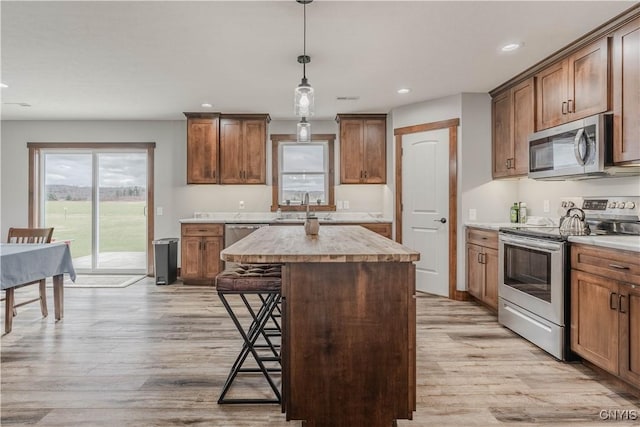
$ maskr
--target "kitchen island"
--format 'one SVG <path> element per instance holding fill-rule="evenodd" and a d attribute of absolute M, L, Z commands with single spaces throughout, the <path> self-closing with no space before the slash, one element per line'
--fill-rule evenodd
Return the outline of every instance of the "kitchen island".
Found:
<path fill-rule="evenodd" d="M 282 263 L 283 340 L 282 345 L 282 404 L 287 420 L 305 420 L 305 427 L 346 426 L 390 427 L 399 419 L 411 419 L 416 406 L 415 349 L 415 261 L 419 260 L 419 253 L 359 226 L 321 226 L 318 236 L 307 236 L 302 226 L 263 227 L 221 252 L 222 260 L 243 263 Z"/>

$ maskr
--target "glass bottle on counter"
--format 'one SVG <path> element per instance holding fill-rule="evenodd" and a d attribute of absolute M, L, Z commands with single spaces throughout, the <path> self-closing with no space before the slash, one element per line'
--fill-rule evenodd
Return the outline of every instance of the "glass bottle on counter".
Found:
<path fill-rule="evenodd" d="M 525 224 L 527 220 L 527 210 L 526 203 L 521 201 L 519 211 L 518 217 L 519 215 L 519 222 Z"/>
<path fill-rule="evenodd" d="M 513 205 L 510 209 L 510 222 L 513 223 L 518 223 L 519 217 L 519 203 L 515 201 Z"/>

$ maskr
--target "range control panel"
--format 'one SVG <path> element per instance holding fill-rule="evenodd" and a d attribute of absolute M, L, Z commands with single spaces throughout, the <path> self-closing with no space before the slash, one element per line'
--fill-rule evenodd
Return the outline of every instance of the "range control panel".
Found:
<path fill-rule="evenodd" d="M 578 207 L 582 209 L 587 217 L 596 218 L 605 218 L 636 221 L 640 221 L 640 197 L 636 196 L 614 197 L 601 197 L 566 197 L 561 200 L 561 207 L 565 209 L 569 209 L 573 207 Z"/>

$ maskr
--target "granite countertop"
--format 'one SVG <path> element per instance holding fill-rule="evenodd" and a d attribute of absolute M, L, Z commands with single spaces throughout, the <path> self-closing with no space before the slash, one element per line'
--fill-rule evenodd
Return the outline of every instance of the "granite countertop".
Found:
<path fill-rule="evenodd" d="M 360 226 L 342 226 L 320 227 L 318 235 L 314 236 L 306 235 L 303 227 L 264 227 L 260 228 L 243 239 L 225 249 L 221 253 L 221 260 L 243 263 L 288 263 L 311 262 L 333 263 L 356 262 L 411 262 L 419 260 L 420 256 L 418 252 L 379 235 L 362 227 Z"/>
<path fill-rule="evenodd" d="M 592 236 L 569 236 L 569 242 L 599 246 L 613 249 L 617 249 L 638 252 L 640 252 L 640 236 L 635 236 L 613 235 L 608 236 L 598 235 Z"/>
<path fill-rule="evenodd" d="M 277 218 L 276 212 L 244 212 L 240 213 L 234 212 L 209 212 L 196 214 L 199 217 L 179 219 L 179 223 L 257 223 L 280 224 L 304 224 L 305 212 L 290 212 L 282 213 L 282 218 Z M 391 219 L 383 217 L 381 213 L 353 212 L 346 213 L 328 212 L 312 212 L 318 218 L 320 223 L 342 223 L 346 224 L 353 223 L 390 223 Z"/>

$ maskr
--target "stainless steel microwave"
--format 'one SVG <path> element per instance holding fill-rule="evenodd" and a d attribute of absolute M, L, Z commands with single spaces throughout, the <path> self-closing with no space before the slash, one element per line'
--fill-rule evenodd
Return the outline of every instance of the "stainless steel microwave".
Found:
<path fill-rule="evenodd" d="M 612 163 L 613 123 L 613 116 L 609 114 L 599 114 L 534 133 L 529 136 L 529 178 L 547 180 L 565 180 L 594 178 L 612 175 L 619 176 L 640 174 L 640 168 L 636 165 L 628 167 L 624 166 L 614 167 Z"/>

